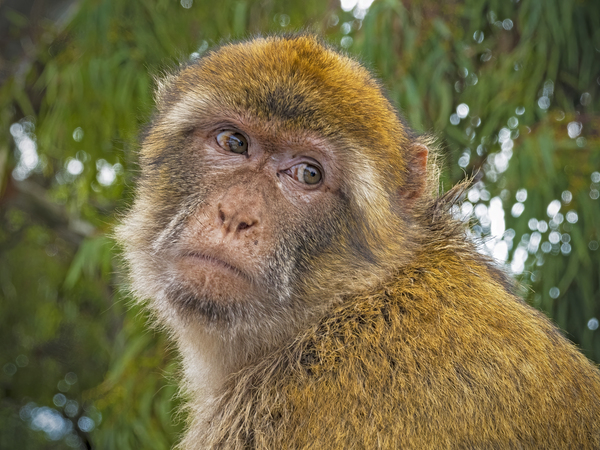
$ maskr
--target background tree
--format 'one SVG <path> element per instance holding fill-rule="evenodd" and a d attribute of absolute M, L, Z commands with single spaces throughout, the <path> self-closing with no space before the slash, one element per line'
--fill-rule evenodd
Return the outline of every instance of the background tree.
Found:
<path fill-rule="evenodd" d="M 383 79 L 391 97 L 417 131 L 438 135 L 445 164 L 444 187 L 472 174 L 476 182 L 455 213 L 473 222 L 473 235 L 483 238 L 481 246 L 515 274 L 528 301 L 551 316 L 590 358 L 600 361 L 600 261 L 598 245 L 600 238 L 600 9 L 594 1 L 478 0 L 454 2 L 382 0 L 302 1 L 264 0 L 222 0 L 217 7 L 210 0 L 145 0 L 7 1 L 0 3 L 0 295 L 2 310 L 0 318 L 0 448 L 52 449 L 57 448 L 170 448 L 185 420 L 171 420 L 177 406 L 176 357 L 161 334 L 145 331 L 146 316 L 130 306 L 127 291 L 119 277 L 119 257 L 110 234 L 120 212 L 127 206 L 136 169 L 136 139 L 152 108 L 152 77 L 200 54 L 221 41 L 261 33 L 311 29 L 363 59 Z"/>

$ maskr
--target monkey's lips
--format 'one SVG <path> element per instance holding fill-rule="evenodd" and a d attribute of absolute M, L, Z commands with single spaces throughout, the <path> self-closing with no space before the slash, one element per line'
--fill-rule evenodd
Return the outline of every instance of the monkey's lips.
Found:
<path fill-rule="evenodd" d="M 197 281 L 207 284 L 215 278 L 219 278 L 219 281 L 225 281 L 221 278 L 225 277 L 226 281 L 232 281 L 232 279 L 241 279 L 246 281 L 250 281 L 249 275 L 239 268 L 221 257 L 217 257 L 206 253 L 195 251 L 188 251 L 182 253 L 178 259 L 176 265 L 178 269 L 187 279 L 189 276 L 192 280 L 198 277 Z"/>

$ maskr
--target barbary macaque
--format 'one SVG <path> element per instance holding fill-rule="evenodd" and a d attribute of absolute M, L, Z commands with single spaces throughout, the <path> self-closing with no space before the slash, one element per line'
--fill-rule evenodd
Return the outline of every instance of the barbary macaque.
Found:
<path fill-rule="evenodd" d="M 378 449 L 567 449 L 600 449 L 600 373 L 546 317 L 513 294 L 511 280 L 468 239 L 466 226 L 448 212 L 466 188 L 461 184 L 440 197 L 437 192 L 438 177 L 432 140 L 411 131 L 388 100 L 380 83 L 358 62 L 307 34 L 257 38 L 216 48 L 160 81 L 156 95 L 156 114 L 143 139 L 139 156 L 141 169 L 135 202 L 118 230 L 135 295 L 169 331 L 181 353 L 190 420 L 181 449 Z"/>

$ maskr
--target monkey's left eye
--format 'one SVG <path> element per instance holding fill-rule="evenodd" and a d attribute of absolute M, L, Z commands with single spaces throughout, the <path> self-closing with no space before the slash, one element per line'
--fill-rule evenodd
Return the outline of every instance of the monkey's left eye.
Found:
<path fill-rule="evenodd" d="M 218 134 L 216 139 L 220 147 L 228 151 L 239 154 L 246 154 L 248 149 L 248 143 L 246 139 L 242 134 L 231 131 L 225 131 Z"/>
<path fill-rule="evenodd" d="M 315 185 L 319 183 L 322 179 L 322 175 L 321 170 L 317 167 L 310 164 L 303 163 L 295 165 L 289 169 L 288 173 L 296 180 L 304 184 L 311 185 Z"/>

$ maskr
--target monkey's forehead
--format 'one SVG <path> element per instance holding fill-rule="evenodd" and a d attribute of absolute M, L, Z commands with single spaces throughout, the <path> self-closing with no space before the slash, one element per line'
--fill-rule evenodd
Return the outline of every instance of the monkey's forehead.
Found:
<path fill-rule="evenodd" d="M 276 120 L 292 129 L 313 130 L 325 135 L 340 133 L 354 135 L 357 139 L 381 143 L 389 139 L 397 143 L 405 137 L 405 131 L 401 124 L 396 111 L 385 96 L 380 85 L 364 67 L 356 61 L 329 48 L 310 35 L 299 35 L 286 37 L 274 36 L 223 46 L 183 69 L 168 85 L 163 95 L 159 94 L 159 110 L 168 109 L 182 103 L 197 115 L 214 113 L 214 108 L 237 115 L 249 115 L 266 120 Z"/>

